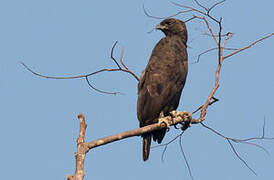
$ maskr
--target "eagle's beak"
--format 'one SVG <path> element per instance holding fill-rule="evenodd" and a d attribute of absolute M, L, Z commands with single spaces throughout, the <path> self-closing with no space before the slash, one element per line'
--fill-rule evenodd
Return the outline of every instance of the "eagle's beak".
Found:
<path fill-rule="evenodd" d="M 157 28 L 155 29 L 162 30 L 166 29 L 166 26 L 159 24 L 155 27 Z"/>

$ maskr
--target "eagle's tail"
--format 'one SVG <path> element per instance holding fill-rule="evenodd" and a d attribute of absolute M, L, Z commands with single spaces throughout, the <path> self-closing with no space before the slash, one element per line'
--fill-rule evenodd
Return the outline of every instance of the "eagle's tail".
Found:
<path fill-rule="evenodd" d="M 143 136 L 143 159 L 144 161 L 148 160 L 149 156 L 151 143 L 152 135 L 150 134 L 146 134 L 144 135 Z"/>

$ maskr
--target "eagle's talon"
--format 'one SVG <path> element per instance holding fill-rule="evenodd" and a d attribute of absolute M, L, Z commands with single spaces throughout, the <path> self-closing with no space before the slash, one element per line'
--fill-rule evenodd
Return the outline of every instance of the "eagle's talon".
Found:
<path fill-rule="evenodd" d="M 169 131 L 170 127 L 170 126 L 172 119 L 171 117 L 162 117 L 164 118 L 159 118 L 158 121 L 158 125 L 159 123 L 162 127 L 163 122 L 164 124 L 164 125 Z"/>
<path fill-rule="evenodd" d="M 164 117 L 164 112 L 162 110 L 159 116 L 159 118 L 164 118 L 165 116 Z"/>

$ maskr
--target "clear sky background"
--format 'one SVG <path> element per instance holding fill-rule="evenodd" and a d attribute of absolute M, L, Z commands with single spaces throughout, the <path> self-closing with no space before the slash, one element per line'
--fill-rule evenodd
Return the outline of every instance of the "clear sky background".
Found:
<path fill-rule="evenodd" d="M 164 17 L 176 13 L 181 9 L 164 0 L 129 1 L 123 0 L 109 1 L 103 0 L 99 1 L 85 0 L 80 1 L 62 0 L 12 0 L 6 1 L 0 0 L 0 100 L 1 123 L 0 128 L 1 179 L 65 179 L 66 175 L 74 173 L 75 165 L 74 155 L 79 127 L 77 116 L 82 111 L 86 117 L 87 127 L 86 142 L 102 137 L 138 127 L 138 121 L 136 117 L 137 81 L 127 74 L 117 72 L 100 74 L 90 78 L 96 87 L 105 90 L 123 92 L 117 96 L 101 94 L 89 88 L 84 79 L 72 80 L 52 80 L 40 78 L 26 71 L 18 62 L 22 61 L 35 70 L 45 75 L 62 76 L 80 75 L 101 69 L 115 67 L 110 58 L 110 50 L 115 40 L 120 41 L 114 54 L 119 59 L 121 47 L 125 47 L 124 61 L 139 77 L 147 62 L 153 47 L 164 35 L 158 31 L 151 31 L 160 20 L 147 17 L 142 10 L 143 3 L 152 15 Z M 264 118 L 266 122 L 265 135 L 274 138 L 274 78 L 274 65 L 273 52 L 274 38 L 272 37 L 250 49 L 226 60 L 221 73 L 220 86 L 215 96 L 221 100 L 209 109 L 205 123 L 228 136 L 240 138 L 252 137 L 261 135 Z M 274 178 L 274 141 L 258 141 L 269 151 L 270 155 L 252 145 L 234 144 L 238 152 L 256 172 L 258 176 L 253 175 L 234 154 L 225 140 L 199 125 L 194 125 L 184 134 L 182 143 L 195 180 L 210 179 L 219 179 L 230 180 L 234 179 L 269 180 Z M 140 137 L 134 137 L 93 149 L 87 154 L 85 167 L 86 179 L 104 180 L 109 179 L 163 179 L 186 180 L 190 178 L 177 141 L 169 146 L 164 157 L 164 162 L 160 161 L 163 148 L 152 149 L 149 161 L 142 162 L 142 141 Z M 197 20 L 187 23 L 189 35 L 188 48 L 190 65 L 188 77 L 180 103 L 179 110 L 193 111 L 205 101 L 214 83 L 217 60 L 216 52 L 212 52 L 202 57 L 199 63 L 194 63 L 199 53 L 215 45 L 211 37 L 203 34 L 208 33 L 204 24 Z M 273 10 L 274 2 L 269 0 L 253 1 L 229 0 L 211 13 L 223 17 L 224 32 L 234 32 L 235 36 L 229 41 L 227 47 L 242 47 L 254 40 L 274 31 Z M 165 143 L 181 132 L 172 128 L 165 138 Z M 187 15 L 180 15 L 176 17 L 185 20 L 190 17 L 191 13 Z M 217 1 L 201 1 L 204 5 L 209 6 Z M 194 5 L 189 1 L 175 1 L 188 5 Z"/>

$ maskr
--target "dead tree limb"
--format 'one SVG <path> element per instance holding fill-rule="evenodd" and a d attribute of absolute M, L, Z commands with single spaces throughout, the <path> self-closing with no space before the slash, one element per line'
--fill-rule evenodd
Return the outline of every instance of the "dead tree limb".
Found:
<path fill-rule="evenodd" d="M 88 148 L 85 142 L 85 134 L 87 126 L 85 122 L 85 118 L 83 114 L 79 114 L 78 117 L 78 118 L 80 122 L 80 128 L 79 135 L 77 141 L 77 152 L 75 153 L 76 163 L 76 167 L 75 172 L 73 176 L 68 175 L 67 178 L 69 180 L 83 180 L 85 174 L 84 171 L 84 164 L 86 153 L 88 152 Z"/>
<path fill-rule="evenodd" d="M 102 138 L 86 143 L 89 149 L 90 149 L 103 145 L 116 141 L 130 137 L 137 136 L 139 136 L 146 133 L 161 129 L 172 126 L 178 124 L 190 123 L 193 124 L 199 123 L 200 122 L 192 118 L 191 113 L 185 112 L 186 111 L 182 112 L 174 111 L 172 113 L 173 117 L 169 116 L 164 117 L 159 119 L 159 123 L 157 123 L 139 128 L 138 128 L 120 133 Z"/>
<path fill-rule="evenodd" d="M 140 128 L 135 129 L 127 131 L 117 134 L 98 139 L 90 142 L 85 142 L 85 134 L 87 126 L 85 122 L 85 118 L 83 114 L 78 114 L 78 118 L 80 122 L 80 126 L 79 135 L 77 141 L 77 152 L 75 153 L 76 163 L 76 169 L 74 175 L 68 175 L 67 178 L 69 180 L 83 180 L 85 174 L 84 171 L 84 163 L 85 157 L 89 150 L 96 147 L 107 144 L 112 142 L 131 137 L 135 136 L 139 136 L 145 133 L 151 132 L 157 130 L 165 128 L 168 128 L 173 125 L 179 124 L 190 123 L 192 124 L 199 123 L 198 121 L 192 118 L 191 113 L 187 112 L 180 112 L 174 111 L 171 113 L 173 117 L 169 116 L 162 118 L 160 118 L 158 123 L 157 123 Z"/>
<path fill-rule="evenodd" d="M 39 77 L 50 79 L 76 79 L 85 78 L 86 81 L 89 86 L 94 90 L 101 93 L 108 94 L 114 94 L 112 95 L 120 94 L 120 92 L 109 92 L 101 90 L 93 86 L 88 78 L 91 76 L 104 72 L 116 72 L 118 71 L 127 73 L 134 77 L 138 82 L 139 80 L 139 79 L 137 75 L 126 66 L 123 62 L 124 47 L 122 49 L 120 57 L 120 60 L 121 66 L 118 62 L 114 56 L 114 51 L 118 42 L 117 40 L 113 45 L 111 49 L 110 57 L 113 61 L 117 67 L 118 68 L 107 68 L 101 69 L 97 71 L 86 74 L 79 75 L 75 76 L 50 76 L 44 75 L 40 73 L 36 72 L 26 65 L 25 63 L 21 62 L 20 63 L 30 72 L 35 75 Z"/>
<path fill-rule="evenodd" d="M 272 37 L 270 36 L 274 36 L 274 33 L 270 33 L 270 34 L 261 38 L 257 40 L 242 48 L 240 48 L 229 54 L 223 57 L 223 59 L 225 59 L 234 55 L 242 51 L 252 47 L 253 46 L 259 42 L 260 42 L 266 39 Z"/>

